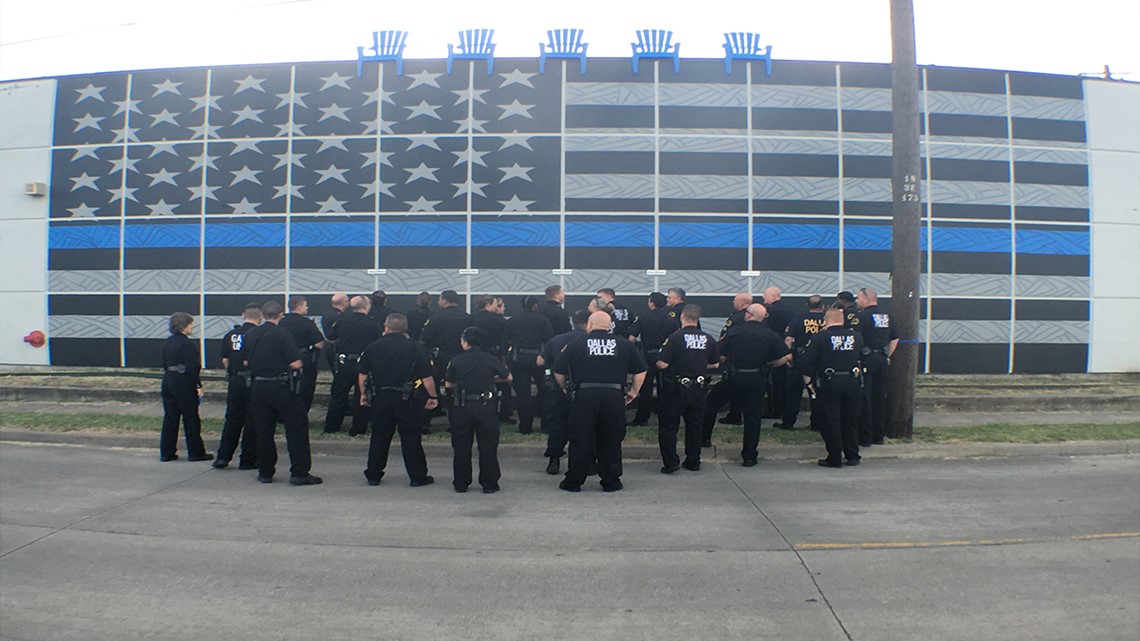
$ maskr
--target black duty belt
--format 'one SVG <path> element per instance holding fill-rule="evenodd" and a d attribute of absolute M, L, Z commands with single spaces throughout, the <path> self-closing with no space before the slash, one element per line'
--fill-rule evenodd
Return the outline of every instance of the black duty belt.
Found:
<path fill-rule="evenodd" d="M 165 371 L 174 373 L 183 374 L 187 373 L 187 367 L 183 364 L 172 366 L 167 366 Z"/>
<path fill-rule="evenodd" d="M 645 354 L 647 355 L 656 354 L 660 353 L 660 348 L 657 349 L 645 350 Z"/>
<path fill-rule="evenodd" d="M 338 355 L 340 359 L 341 358 L 348 360 L 353 360 L 357 359 L 360 355 L 359 353 L 353 354 L 346 353 L 342 353 Z"/>
<path fill-rule="evenodd" d="M 288 373 L 283 373 L 278 375 L 269 377 L 257 376 L 253 377 L 253 381 L 266 382 L 287 382 L 290 378 Z"/>
<path fill-rule="evenodd" d="M 478 394 L 466 393 L 462 394 L 461 397 L 466 401 L 492 401 L 495 397 L 494 392 L 487 392 Z"/>
<path fill-rule="evenodd" d="M 828 377 L 843 376 L 856 376 L 860 375 L 854 370 L 846 371 L 836 371 L 830 368 L 823 370 L 823 374 Z"/>
<path fill-rule="evenodd" d="M 541 354 L 541 350 L 539 349 L 516 348 L 514 351 L 519 354 L 537 355 Z"/>
<path fill-rule="evenodd" d="M 734 373 L 761 373 L 763 370 L 760 368 L 735 368 L 731 371 Z"/>
<path fill-rule="evenodd" d="M 677 382 L 681 385 L 688 388 L 695 385 L 702 386 L 706 383 L 707 379 L 705 376 L 698 376 L 696 377 L 682 377 L 677 379 Z"/>
<path fill-rule="evenodd" d="M 576 386 L 581 389 L 612 389 L 622 391 L 624 390 L 624 385 L 617 383 L 580 383 Z"/>
<path fill-rule="evenodd" d="M 396 387 L 394 386 L 379 386 L 374 388 L 377 391 L 403 391 L 405 387 L 401 386 Z"/>

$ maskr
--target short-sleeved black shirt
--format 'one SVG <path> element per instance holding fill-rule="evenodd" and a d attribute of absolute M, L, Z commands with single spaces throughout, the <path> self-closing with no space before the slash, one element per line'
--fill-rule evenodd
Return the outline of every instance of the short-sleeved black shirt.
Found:
<path fill-rule="evenodd" d="M 765 306 L 768 312 L 764 325 L 783 337 L 794 315 L 793 310 L 781 300 L 777 300 Z"/>
<path fill-rule="evenodd" d="M 428 348 L 437 348 L 441 354 L 456 354 L 462 351 L 460 339 L 465 329 L 475 324 L 471 315 L 458 306 L 452 306 L 441 310 L 433 315 L 425 324 L 420 335 L 420 342 Z"/>
<path fill-rule="evenodd" d="M 382 333 L 380 327 L 363 313 L 354 312 L 343 315 L 333 326 L 330 338 L 337 341 L 337 352 L 341 354 L 360 354 L 370 344 L 379 338 Z"/>
<path fill-rule="evenodd" d="M 229 365 L 227 369 L 230 373 L 247 370 L 242 353 L 246 338 L 245 333 L 258 326 L 254 323 L 246 322 L 241 325 L 237 325 L 222 337 L 220 354 L 223 359 L 227 359 Z"/>
<path fill-rule="evenodd" d="M 640 337 L 642 350 L 647 354 L 652 355 L 658 351 L 665 340 L 677 327 L 674 326 L 673 320 L 669 315 L 671 309 L 667 307 L 652 310 L 637 319 L 631 327 L 631 333 Z M 653 358 L 649 360 L 657 360 Z"/>
<path fill-rule="evenodd" d="M 550 322 L 553 333 L 555 335 L 571 331 L 572 327 L 569 315 L 562 305 L 552 300 L 547 300 L 539 304 L 538 312 L 547 318 Z"/>
<path fill-rule="evenodd" d="M 624 338 L 628 338 L 630 334 L 630 328 L 636 319 L 634 314 L 626 307 L 615 301 L 612 304 L 614 309 L 611 314 L 612 320 L 613 333 Z"/>
<path fill-rule="evenodd" d="M 387 333 L 366 347 L 359 357 L 358 372 L 367 375 L 371 374 L 374 387 L 398 388 L 408 382 L 432 377 L 433 373 L 427 351 L 415 341 L 402 333 Z"/>
<path fill-rule="evenodd" d="M 669 364 L 668 370 L 677 378 L 703 376 L 708 372 L 708 365 L 720 362 L 717 342 L 708 334 L 694 327 L 683 327 L 666 339 L 656 360 Z"/>
<path fill-rule="evenodd" d="M 725 324 L 720 333 L 718 340 L 723 340 L 729 330 L 736 326 L 742 325 L 745 321 L 745 309 L 741 309 L 733 312 L 726 320 Z"/>
<path fill-rule="evenodd" d="M 291 363 L 301 359 L 301 352 L 291 334 L 286 330 L 271 322 L 267 322 L 262 325 L 247 332 L 243 350 L 245 359 L 249 361 L 251 374 L 255 377 L 273 377 L 289 372 Z"/>
<path fill-rule="evenodd" d="M 628 340 L 602 330 L 596 330 L 578 338 L 567 346 L 555 360 L 553 372 L 569 376 L 577 383 L 609 383 L 624 384 L 628 374 L 637 374 L 647 371 L 645 360 Z"/>
<path fill-rule="evenodd" d="M 551 369 L 557 358 L 565 347 L 579 337 L 586 334 L 585 330 L 580 328 L 576 328 L 570 332 L 564 333 L 552 338 L 543 345 L 541 352 L 545 369 Z"/>
<path fill-rule="evenodd" d="M 321 329 L 325 336 L 330 340 L 335 340 L 333 337 L 332 332 L 333 325 L 346 313 L 334 307 L 328 310 L 322 314 L 321 321 Z"/>
<path fill-rule="evenodd" d="M 820 332 L 823 327 L 824 311 L 808 311 L 806 313 L 796 316 L 789 325 L 786 335 L 793 338 L 795 348 L 805 348 L 811 337 Z"/>
<path fill-rule="evenodd" d="M 533 350 L 538 350 L 555 335 L 548 317 L 534 311 L 525 310 L 509 318 L 509 330 L 513 347 L 516 351 L 520 349 Z"/>
<path fill-rule="evenodd" d="M 409 335 L 412 339 L 419 340 L 424 324 L 432 317 L 433 313 L 430 307 L 422 308 L 417 306 L 416 308 L 409 310 L 406 314 Z"/>
<path fill-rule="evenodd" d="M 196 342 L 181 333 L 176 333 L 168 337 L 164 344 L 162 352 L 163 369 L 180 365 L 185 367 L 185 375 L 197 386 L 201 386 L 200 375 L 200 354 Z"/>
<path fill-rule="evenodd" d="M 485 310 L 481 310 L 473 315 L 473 324 L 487 333 L 488 337 L 482 346 L 483 350 L 494 354 L 505 353 L 510 337 L 509 323 L 504 315 Z"/>
<path fill-rule="evenodd" d="M 858 322 L 852 325 L 853 329 L 862 335 L 865 346 L 872 350 L 878 351 L 887 346 L 889 342 L 898 338 L 888 313 L 879 309 L 877 305 L 871 305 L 858 312 L 857 316 Z"/>
<path fill-rule="evenodd" d="M 782 336 L 763 326 L 760 322 L 750 321 L 734 327 L 728 332 L 720 345 L 721 356 L 727 356 L 730 366 L 740 369 L 759 369 L 789 353 Z"/>
<path fill-rule="evenodd" d="M 314 322 L 307 317 L 296 313 L 287 313 L 280 319 L 279 326 L 290 332 L 298 346 L 304 351 L 314 351 L 317 343 L 321 342 L 325 339 Z"/>
<path fill-rule="evenodd" d="M 465 394 L 483 394 L 495 391 L 494 376 L 505 380 L 511 373 L 501 360 L 477 349 L 469 349 L 451 359 L 445 373 L 445 380 L 453 383 Z"/>
<path fill-rule="evenodd" d="M 830 368 L 837 372 L 849 372 L 859 365 L 863 341 L 861 336 L 853 329 L 835 326 L 822 331 L 811 338 L 806 349 L 800 365 L 801 371 L 818 376 Z"/>

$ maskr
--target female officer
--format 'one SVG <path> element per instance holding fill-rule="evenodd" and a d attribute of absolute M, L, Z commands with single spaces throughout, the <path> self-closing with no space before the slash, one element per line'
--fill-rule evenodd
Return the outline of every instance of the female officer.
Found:
<path fill-rule="evenodd" d="M 445 372 L 445 385 L 454 392 L 455 406 L 449 414 L 454 458 L 454 487 L 457 492 L 465 492 L 472 481 L 472 438 L 477 439 L 479 452 L 479 481 L 485 494 L 499 491 L 500 470 L 497 458 L 499 435 L 499 425 L 495 401 L 495 383 L 512 381 L 510 372 L 501 360 L 479 349 L 488 339 L 487 333 L 476 327 L 467 327 L 460 340 L 463 352 L 452 358 Z"/>
<path fill-rule="evenodd" d="M 200 354 L 196 345 L 189 337 L 194 327 L 194 318 L 186 312 L 177 312 L 171 315 L 169 323 L 170 336 L 164 344 L 162 355 L 164 373 L 161 388 L 164 411 L 163 423 L 160 438 L 160 461 L 177 461 L 177 442 L 179 419 L 182 419 L 189 461 L 210 461 L 214 457 L 206 452 L 200 433 L 199 403 L 203 392 L 200 377 Z"/>

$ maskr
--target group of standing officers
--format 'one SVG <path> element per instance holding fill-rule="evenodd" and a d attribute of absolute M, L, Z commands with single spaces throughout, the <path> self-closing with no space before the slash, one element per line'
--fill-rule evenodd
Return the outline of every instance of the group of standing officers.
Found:
<path fill-rule="evenodd" d="M 888 314 L 879 309 L 875 291 L 840 292 L 830 306 L 819 296 L 809 297 L 806 311 L 797 315 L 782 300 L 779 288 L 769 287 L 760 301 L 747 293 L 738 294 L 718 340 L 701 330 L 701 307 L 686 303 L 683 288 L 651 294 L 641 316 L 617 302 L 613 289 L 600 289 L 584 311 L 566 312 L 562 287 L 553 284 L 543 298 L 524 296 L 519 311 L 507 318 L 503 299 L 487 295 L 476 300 L 476 314 L 468 314 L 458 293 L 449 289 L 437 296 L 438 311 L 431 311 L 432 296 L 423 292 L 406 315 L 390 310 L 383 290 L 364 297 L 335 293 L 319 327 L 309 318 L 305 297 L 290 297 L 287 315 L 277 301 L 246 306 L 240 323 L 223 337 L 221 355 L 228 376 L 227 411 L 213 467 L 226 468 L 240 448 L 239 469 L 258 469 L 258 481 L 272 483 L 276 468 L 275 425 L 284 424 L 292 485 L 318 485 L 322 479 L 311 474 L 308 415 L 314 397 L 318 364 L 323 352 L 334 373 L 323 431 L 338 433 L 351 415 L 350 436 L 372 431 L 365 475 L 368 485 L 379 485 L 384 474 L 392 438 L 398 431 L 406 471 L 412 487 L 432 484 L 421 440 L 433 416 L 447 415 L 454 454 L 453 486 L 464 493 L 473 482 L 472 445 L 479 443 L 479 483 L 484 493 L 498 492 L 501 475 L 496 455 L 501 425 L 517 411 L 519 432 L 532 433 L 536 415 L 547 435 L 547 473 L 559 474 L 563 455 L 570 454 L 561 489 L 576 492 L 593 473 L 607 492 L 622 490 L 621 445 L 627 425 L 643 425 L 656 410 L 663 473 L 700 469 L 701 449 L 709 446 L 720 408 L 731 405 L 724 422 L 743 422 L 742 462 L 747 468 L 757 464 L 761 420 L 767 395 L 781 428 L 793 430 L 805 387 L 811 399 L 811 426 L 820 432 L 828 453 L 818 464 L 831 468 L 860 463 L 859 448 L 883 442 L 887 364 L 897 342 Z M 164 349 L 162 461 L 175 459 L 179 415 L 183 418 L 190 460 L 209 460 L 199 433 L 196 404 L 201 394 L 197 348 L 188 338 L 194 319 L 181 311 L 171 317 L 171 336 Z M 680 423 L 684 423 L 683 459 L 677 452 Z M 626 407 L 638 403 L 633 421 L 626 421 Z"/>

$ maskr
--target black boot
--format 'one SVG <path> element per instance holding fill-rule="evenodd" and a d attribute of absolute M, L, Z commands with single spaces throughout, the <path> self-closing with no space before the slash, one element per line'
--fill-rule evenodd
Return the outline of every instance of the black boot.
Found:
<path fill-rule="evenodd" d="M 559 473 L 560 467 L 560 457 L 554 456 L 549 457 L 549 462 L 546 469 L 546 473 L 551 475 L 555 475 Z"/>

